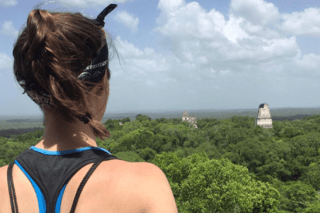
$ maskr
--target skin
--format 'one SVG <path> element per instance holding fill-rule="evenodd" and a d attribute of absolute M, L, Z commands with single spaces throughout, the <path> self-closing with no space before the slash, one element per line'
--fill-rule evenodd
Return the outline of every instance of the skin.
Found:
<path fill-rule="evenodd" d="M 44 110 L 46 127 L 44 134 L 41 141 L 34 146 L 44 150 L 53 151 L 59 151 L 82 148 L 83 147 L 98 147 L 96 142 L 96 138 L 93 133 L 88 124 L 85 124 L 77 118 L 77 123 L 68 123 L 57 116 L 48 109 L 46 107 Z M 107 91 L 103 90 L 100 95 L 96 97 L 88 93 L 89 102 L 93 105 L 91 105 L 95 114 L 91 115 L 93 120 L 98 120 L 100 123 L 105 112 L 108 100 L 110 88 L 109 81 L 106 74 L 103 79 L 107 86 Z M 92 93 L 95 94 L 99 93 L 99 88 L 92 88 Z"/>

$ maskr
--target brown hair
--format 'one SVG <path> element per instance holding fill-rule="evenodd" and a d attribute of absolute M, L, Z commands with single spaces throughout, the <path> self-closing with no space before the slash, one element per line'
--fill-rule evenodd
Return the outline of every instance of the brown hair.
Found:
<path fill-rule="evenodd" d="M 15 80 L 19 80 L 18 76 L 28 76 L 28 79 L 33 79 L 51 95 L 50 99 L 54 106 L 47 107 L 68 122 L 75 123 L 79 117 L 88 113 L 92 115 L 93 113 L 87 100 L 86 93 L 96 87 L 107 90 L 107 85 L 104 84 L 103 79 L 99 82 L 95 83 L 78 79 L 77 76 L 88 66 L 98 50 L 105 45 L 106 34 L 102 27 L 96 25 L 90 22 L 88 18 L 79 13 L 61 12 L 51 12 L 35 9 L 28 14 L 27 25 L 19 36 L 14 46 L 13 52 L 14 60 L 14 70 Z M 110 137 L 109 131 L 98 121 L 90 119 L 88 124 L 95 135 L 102 140 Z M 108 68 L 106 72 L 108 80 L 110 79 L 110 71 Z M 44 113 L 43 107 L 39 109 Z"/>

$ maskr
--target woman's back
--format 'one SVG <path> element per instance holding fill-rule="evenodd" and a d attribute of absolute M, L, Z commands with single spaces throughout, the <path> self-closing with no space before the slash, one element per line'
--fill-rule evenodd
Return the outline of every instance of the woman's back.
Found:
<path fill-rule="evenodd" d="M 75 150 L 79 147 L 97 147 L 96 137 L 103 141 L 110 137 L 110 133 L 101 122 L 107 106 L 109 94 L 109 82 L 111 75 L 109 67 L 109 61 L 107 36 L 103 28 L 105 24 L 104 17 L 118 6 L 112 3 L 102 11 L 94 20 L 83 16 L 79 13 L 55 13 L 44 10 L 36 9 L 30 12 L 27 21 L 27 26 L 19 36 L 13 50 L 14 62 L 14 72 L 16 79 L 31 99 L 39 105 L 44 114 L 44 121 L 45 131 L 40 144 L 43 150 L 26 150 L 22 158 L 17 157 L 15 164 L 0 168 L 0 213 L 12 212 L 16 202 L 19 212 L 44 212 L 48 213 L 83 212 L 138 212 L 142 213 L 147 211 L 155 213 L 162 212 L 177 212 L 173 195 L 169 183 L 161 169 L 151 163 L 133 163 L 114 159 L 106 153 L 102 153 L 106 161 L 101 162 L 102 158 L 93 151 L 82 149 L 69 157 L 69 150 Z M 68 150 L 68 156 L 62 156 L 58 150 Z M 56 147 L 51 154 L 49 147 Z M 7 169 L 10 173 L 7 185 Z M 14 191 L 10 182 L 14 182 Z M 12 179 L 10 174 L 12 168 Z"/>
<path fill-rule="evenodd" d="M 80 195 L 75 211 L 76 213 L 105 212 L 103 213 L 126 212 L 147 212 L 147 208 L 145 201 L 139 199 L 136 195 L 138 194 L 136 186 L 138 186 L 142 179 L 140 177 L 145 173 L 149 163 L 133 163 L 116 159 L 107 161 L 103 161 L 96 169 L 88 180 Z M 16 164 L 13 167 L 12 173 L 16 194 L 17 202 L 19 213 L 30 212 L 39 212 L 37 196 L 31 183 L 25 175 Z M 93 162 L 81 168 L 72 178 L 71 178 L 66 187 L 62 199 L 60 213 L 69 213 L 71 209 L 75 196 L 81 182 L 93 164 Z M 0 209 L 0 213 L 12 213 L 8 188 L 7 183 L 7 166 L 1 168 L 0 195 L 1 202 Z"/>

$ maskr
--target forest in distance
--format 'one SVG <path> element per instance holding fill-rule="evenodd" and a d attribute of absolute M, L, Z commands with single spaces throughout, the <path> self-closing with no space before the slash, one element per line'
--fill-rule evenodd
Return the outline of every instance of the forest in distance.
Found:
<path fill-rule="evenodd" d="M 104 124 L 112 136 L 104 141 L 97 138 L 97 145 L 106 149 L 118 158 L 132 162 L 149 162 L 158 166 L 166 175 L 171 187 L 180 213 L 214 213 L 240 212 L 249 213 L 256 212 L 303 213 L 320 212 L 320 115 L 305 116 L 300 119 L 289 119 L 277 120 L 273 118 L 273 128 L 267 129 L 255 125 L 255 118 L 247 116 L 234 116 L 228 119 L 219 119 L 209 118 L 197 119 L 197 128 L 193 128 L 191 124 L 178 118 L 170 118 L 152 119 L 146 115 L 139 114 L 132 122 L 129 118 L 107 120 Z M 44 130 L 36 130 L 31 132 L 0 137 L 0 167 L 12 163 L 20 153 L 37 143 L 43 135 Z"/>
<path fill-rule="evenodd" d="M 34 127 L 28 128 L 29 125 L 27 124 L 30 122 L 35 122 L 40 120 L 20 119 L 11 119 L 9 120 L 3 120 L 6 122 L 3 122 L 2 127 L 0 124 L 0 136 L 3 137 L 13 137 L 16 135 L 18 135 L 36 131 L 37 130 L 44 130 L 44 127 Z M 314 115 L 302 114 L 297 114 L 299 115 L 283 116 L 274 116 L 273 115 L 272 120 L 277 121 L 283 121 L 287 120 L 289 121 L 300 120 L 307 117 L 313 116 Z M 21 123 L 25 124 L 25 128 L 10 128 L 6 127 L 9 126 L 6 124 L 15 124 L 17 123 Z M 120 120 L 122 119 L 117 119 Z"/>

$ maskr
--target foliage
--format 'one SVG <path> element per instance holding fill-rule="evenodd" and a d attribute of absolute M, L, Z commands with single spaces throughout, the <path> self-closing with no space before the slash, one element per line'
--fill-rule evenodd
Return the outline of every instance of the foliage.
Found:
<path fill-rule="evenodd" d="M 316 191 L 320 191 L 320 165 L 319 160 L 318 162 L 312 163 L 310 164 L 302 175 L 299 179 L 300 180 L 312 186 Z"/>
<path fill-rule="evenodd" d="M 288 211 L 297 213 L 300 212 L 308 206 L 316 201 L 316 193 L 315 189 L 311 186 L 307 184 L 303 183 L 299 181 L 292 181 L 288 182 L 282 186 L 284 197 L 288 200 L 283 207 L 283 209 Z"/>
<path fill-rule="evenodd" d="M 200 212 L 277 212 L 281 213 L 296 212 L 308 213 L 320 211 L 320 116 L 312 116 L 301 120 L 289 121 L 273 121 L 273 129 L 265 129 L 254 125 L 254 118 L 237 116 L 227 119 L 218 120 L 213 118 L 197 119 L 198 129 L 192 129 L 189 123 L 178 118 L 168 119 L 163 118 L 153 120 L 148 116 L 139 114 L 132 122 L 129 117 L 118 120 L 107 120 L 104 124 L 111 134 L 110 138 L 103 140 L 97 138 L 97 145 L 106 149 L 118 158 L 131 162 L 150 162 L 156 164 L 163 170 L 167 177 L 175 197 L 179 212 L 185 213 Z M 14 161 L 15 157 L 25 150 L 37 143 L 43 134 L 43 130 L 17 135 L 12 138 L 0 137 L 0 166 L 6 165 Z M 120 121 L 124 125 L 119 125 Z"/>
<path fill-rule="evenodd" d="M 205 213 L 222 211 L 227 212 L 232 212 L 238 205 L 241 212 L 275 212 L 279 203 L 278 199 L 280 195 L 278 191 L 267 183 L 263 183 L 259 181 L 252 180 L 245 167 L 234 165 L 228 159 L 216 160 L 209 160 L 204 152 L 193 155 L 183 159 L 178 158 L 176 154 L 172 153 L 164 153 L 157 155 L 152 162 L 160 167 L 165 173 L 169 181 L 180 210 L 192 213 L 196 213 L 201 212 Z"/>

